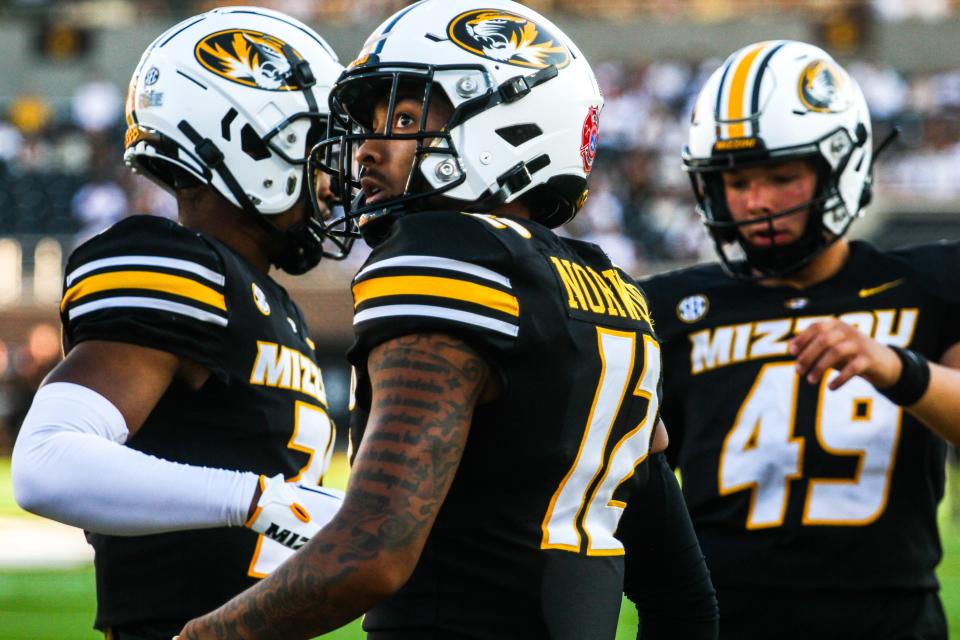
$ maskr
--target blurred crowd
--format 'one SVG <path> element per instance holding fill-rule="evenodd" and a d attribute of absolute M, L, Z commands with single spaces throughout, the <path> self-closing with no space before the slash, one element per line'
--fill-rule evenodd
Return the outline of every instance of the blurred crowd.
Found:
<path fill-rule="evenodd" d="M 821 0 L 523 0 L 524 4 L 551 15 L 571 14 L 579 16 L 615 18 L 622 16 L 635 17 L 649 15 L 710 21 L 736 18 L 748 13 L 800 14 L 808 17 L 812 13 L 850 9 L 869 12 L 879 20 L 894 21 L 910 19 L 937 20 L 960 12 L 960 0 L 833 0 L 828 3 Z M 257 5 L 282 11 L 311 24 L 365 22 L 372 16 L 387 17 L 413 0 L 258 0 Z M 223 5 L 219 0 L 124 0 L 111 3 L 112 17 L 100 16 L 101 21 L 119 21 L 131 16 L 154 15 L 189 15 Z M 7 8 L 31 11 L 63 10 L 76 12 L 97 11 L 96 7 L 68 7 L 72 0 L 10 0 Z"/>
<path fill-rule="evenodd" d="M 23 418 L 28 410 L 34 394 L 40 383 L 50 370 L 61 359 L 60 336 L 59 330 L 50 324 L 40 323 L 30 328 L 25 341 L 21 344 L 13 344 L 0 340 L 0 454 L 9 453 Z"/>
<path fill-rule="evenodd" d="M 718 60 L 706 60 L 698 65 L 664 60 L 634 65 L 614 61 L 594 64 L 606 101 L 601 117 L 600 150 L 585 211 L 566 229 L 569 234 L 601 243 L 625 269 L 638 273 L 651 263 L 689 261 L 709 256 L 710 249 L 693 207 L 688 180 L 678 160 L 694 96 Z M 20 96 L 8 103 L 0 123 L 0 234 L 46 234 L 70 236 L 79 242 L 131 213 L 176 216 L 174 199 L 148 181 L 131 174 L 122 164 L 123 96 L 120 87 L 95 79 L 79 87 L 67 108 L 55 109 L 38 96 Z M 872 110 L 877 142 L 896 124 L 903 134 L 877 168 L 879 193 L 948 200 L 960 198 L 960 68 L 940 73 L 909 76 L 863 61 L 846 61 L 852 74 L 860 81 Z"/>
<path fill-rule="evenodd" d="M 127 215 L 142 213 L 175 217 L 176 211 L 173 198 L 147 181 L 133 176 L 122 164 L 122 142 L 124 129 L 123 96 L 120 88 L 107 81 L 95 79 L 80 86 L 66 107 L 56 108 L 40 96 L 18 96 L 8 103 L 0 123 L 0 234 L 47 234 L 73 237 L 74 243 L 82 241 Z"/>

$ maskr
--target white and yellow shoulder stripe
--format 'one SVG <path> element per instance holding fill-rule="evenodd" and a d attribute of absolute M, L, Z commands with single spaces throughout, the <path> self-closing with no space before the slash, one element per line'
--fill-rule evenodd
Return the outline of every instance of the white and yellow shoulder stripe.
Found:
<path fill-rule="evenodd" d="M 75 269 L 67 274 L 60 309 L 71 320 L 89 313 L 106 309 L 149 309 L 167 312 L 222 326 L 228 325 L 227 303 L 223 292 L 225 281 L 224 275 L 203 265 L 187 260 L 157 256 L 127 255 L 94 260 Z"/>
<path fill-rule="evenodd" d="M 520 305 L 508 278 L 490 269 L 464 261 L 434 256 L 416 255 L 406 255 L 385 259 L 368 265 L 358 273 L 354 280 L 353 291 L 355 313 L 354 326 L 370 321 L 408 317 L 432 317 L 477 327 L 516 337 L 519 330 Z"/>

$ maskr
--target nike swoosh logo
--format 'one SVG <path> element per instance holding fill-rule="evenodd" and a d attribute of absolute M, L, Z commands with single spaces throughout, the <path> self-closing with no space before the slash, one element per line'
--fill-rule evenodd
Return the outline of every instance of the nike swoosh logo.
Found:
<path fill-rule="evenodd" d="M 859 290 L 859 297 L 862 298 L 873 296 L 898 286 L 904 282 L 904 278 L 900 278 L 871 288 L 864 288 Z"/>

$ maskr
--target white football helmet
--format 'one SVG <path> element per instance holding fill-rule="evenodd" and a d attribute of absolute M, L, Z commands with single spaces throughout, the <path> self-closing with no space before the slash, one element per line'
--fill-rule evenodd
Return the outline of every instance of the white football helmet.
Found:
<path fill-rule="evenodd" d="M 522 197 L 539 222 L 554 228 L 574 217 L 587 195 L 586 184 L 597 150 L 599 115 L 603 100 L 591 67 L 576 45 L 550 21 L 529 8 L 508 0 L 422 0 L 397 12 L 373 32 L 358 57 L 340 77 L 330 97 L 331 115 L 348 130 L 348 135 L 329 138 L 314 149 L 311 159 L 337 179 L 348 218 L 357 219 L 363 231 L 371 220 L 426 207 L 426 199 L 442 194 L 448 205 L 466 211 L 487 211 Z M 366 140 L 375 138 L 418 139 L 416 156 L 404 194 L 367 207 L 359 185 L 353 151 Z M 416 86 L 424 95 L 424 113 L 418 134 L 392 134 L 393 113 L 387 115 L 388 128 L 382 133 L 371 131 L 370 115 L 376 102 L 390 95 L 390 110 L 399 90 Z M 454 108 L 451 117 L 439 131 L 424 130 L 431 92 L 440 91 Z"/>
<path fill-rule="evenodd" d="M 821 48 L 795 41 L 767 41 L 750 45 L 733 53 L 710 77 L 696 100 L 691 122 L 688 145 L 683 152 L 683 165 L 691 177 L 700 213 L 725 267 L 736 277 L 751 279 L 783 275 L 801 268 L 848 230 L 870 199 L 873 157 L 871 123 L 866 101 L 856 81 Z M 720 172 L 733 169 L 781 162 L 809 158 L 818 173 L 817 192 L 812 200 L 799 207 L 741 223 L 733 222 L 728 209 Z M 738 227 L 772 220 L 810 210 L 804 237 L 790 244 L 760 249 L 746 243 Z"/>
<path fill-rule="evenodd" d="M 302 23 L 279 12 L 255 7 L 224 7 L 184 20 L 161 35 L 145 50 L 131 80 L 126 105 L 125 162 L 170 191 L 183 186 L 207 184 L 274 234 L 280 233 L 268 218 L 289 209 L 306 194 L 306 159 L 310 148 L 327 133 L 328 93 L 342 69 L 332 49 L 318 34 Z M 282 239 L 289 243 L 287 255 L 279 266 L 292 273 L 302 273 L 315 265 L 323 254 L 315 207 L 308 204 L 309 219 Z"/>

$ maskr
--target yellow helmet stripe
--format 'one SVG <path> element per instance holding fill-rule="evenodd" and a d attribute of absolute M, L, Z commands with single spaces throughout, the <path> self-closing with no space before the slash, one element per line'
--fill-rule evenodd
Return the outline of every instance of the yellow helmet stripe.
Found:
<path fill-rule="evenodd" d="M 428 276 L 390 276 L 365 280 L 353 286 L 354 302 L 355 308 L 365 302 L 379 297 L 403 295 L 416 295 L 440 297 L 459 300 L 474 303 L 518 317 L 519 313 L 519 304 L 516 297 L 491 287 L 452 278 Z"/>
<path fill-rule="evenodd" d="M 739 120 L 744 118 L 744 104 L 746 100 L 746 89 L 747 81 L 751 67 L 761 51 L 767 46 L 768 42 L 762 42 L 750 49 L 738 64 L 734 74 L 729 92 L 727 116 L 727 120 Z M 728 125 L 728 138 L 740 138 L 745 136 L 745 127 L 743 122 L 736 122 Z"/>
<path fill-rule="evenodd" d="M 105 291 L 131 289 L 159 291 L 189 299 L 209 305 L 226 312 L 225 297 L 215 290 L 188 278 L 163 273 L 144 271 L 117 271 L 88 277 L 68 289 L 63 296 L 60 308 L 62 312 L 71 304 L 87 296 Z"/>

